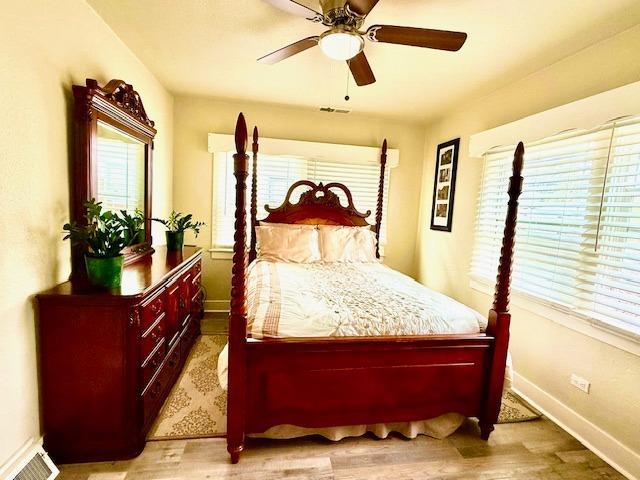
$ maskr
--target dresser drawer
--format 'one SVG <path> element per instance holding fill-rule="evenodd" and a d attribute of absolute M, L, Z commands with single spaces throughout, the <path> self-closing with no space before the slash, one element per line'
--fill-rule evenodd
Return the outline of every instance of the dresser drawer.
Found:
<path fill-rule="evenodd" d="M 166 301 L 167 307 L 167 314 L 165 318 L 166 326 L 166 337 L 169 344 L 173 344 L 179 337 L 180 330 L 179 307 L 179 296 L 180 284 L 177 279 L 167 287 Z"/>
<path fill-rule="evenodd" d="M 191 269 L 191 275 L 194 282 L 197 276 L 198 278 L 201 273 L 201 268 L 202 268 L 201 264 L 201 260 L 198 260 Z"/>
<path fill-rule="evenodd" d="M 180 373 L 181 367 L 181 355 L 182 353 L 181 348 L 180 341 L 177 341 L 172 347 L 170 353 L 167 355 L 165 368 L 169 369 L 169 378 L 172 385 L 173 383 Z"/>
<path fill-rule="evenodd" d="M 201 318 L 202 308 L 202 294 L 199 290 L 195 292 L 191 300 L 191 314 L 192 318 L 197 319 Z"/>
<path fill-rule="evenodd" d="M 187 324 L 184 328 L 180 339 L 183 360 L 186 360 L 189 352 L 195 340 L 199 334 L 198 327 L 195 321 L 190 318 Z"/>
<path fill-rule="evenodd" d="M 154 349 L 165 337 L 166 328 L 165 321 L 165 316 L 163 313 L 156 321 L 143 335 L 141 339 L 141 347 L 140 358 L 147 358 Z"/>
<path fill-rule="evenodd" d="M 141 366 L 141 383 L 142 387 L 141 390 L 144 390 L 148 385 L 150 381 L 158 370 L 166 356 L 166 342 L 162 339 L 154 351 L 144 360 Z"/>
<path fill-rule="evenodd" d="M 161 365 L 159 370 L 153 378 L 142 394 L 143 406 L 144 413 L 143 416 L 145 429 L 155 416 L 166 396 L 167 391 L 172 385 L 175 378 L 179 372 L 180 364 L 180 342 L 177 342 L 170 351 L 166 359 Z"/>
<path fill-rule="evenodd" d="M 179 301 L 179 315 L 180 323 L 183 327 L 188 320 L 191 310 L 191 277 L 190 273 L 186 273 L 180 280 Z"/>
<path fill-rule="evenodd" d="M 150 299 L 143 303 L 142 307 L 141 330 L 145 331 L 165 312 L 167 307 L 166 302 L 166 294 L 164 291 L 160 291 Z"/>

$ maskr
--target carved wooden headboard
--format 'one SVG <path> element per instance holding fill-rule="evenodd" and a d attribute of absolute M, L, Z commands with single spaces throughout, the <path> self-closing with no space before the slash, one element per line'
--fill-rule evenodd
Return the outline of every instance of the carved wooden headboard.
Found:
<path fill-rule="evenodd" d="M 359 212 L 354 205 L 352 195 L 348 188 L 340 183 L 317 184 L 307 180 L 300 180 L 291 185 L 282 204 L 277 207 L 264 206 L 269 215 L 260 221 L 280 223 L 299 224 L 319 224 L 357 226 L 372 226 L 365 219 L 371 215 L 371 211 Z M 295 190 L 303 187 L 307 187 L 296 203 L 291 203 L 291 197 Z M 342 190 L 347 200 L 347 206 L 342 205 L 339 196 L 331 189 Z"/>
<path fill-rule="evenodd" d="M 361 212 L 354 206 L 352 194 L 345 184 L 334 182 L 326 184 L 321 183 L 317 184 L 308 180 L 300 180 L 292 184 L 288 190 L 283 202 L 279 207 L 264 206 L 269 215 L 263 219 L 257 219 L 257 208 L 258 160 L 259 144 L 258 129 L 254 126 L 252 140 L 252 148 L 253 172 L 251 184 L 250 222 L 251 232 L 249 256 L 249 262 L 256 258 L 256 227 L 260 221 L 276 223 L 301 224 L 320 224 L 354 226 L 370 226 L 375 233 L 379 244 L 380 227 L 382 222 L 384 181 L 387 153 L 387 140 L 383 141 L 380 159 L 380 173 L 376 211 L 375 223 L 369 223 L 366 219 L 371 215 L 372 211 Z M 236 128 L 236 144 L 247 145 L 246 126 L 242 114 L 239 119 L 242 128 Z M 294 191 L 300 188 L 306 188 L 296 203 L 291 202 Z M 342 204 L 336 190 L 341 190 L 346 199 L 347 205 Z M 376 246 L 376 254 L 379 258 L 379 250 Z"/>

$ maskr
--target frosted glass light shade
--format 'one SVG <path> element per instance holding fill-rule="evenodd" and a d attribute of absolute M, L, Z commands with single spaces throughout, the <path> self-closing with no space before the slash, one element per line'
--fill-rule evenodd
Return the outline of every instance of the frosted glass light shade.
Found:
<path fill-rule="evenodd" d="M 335 60 L 347 60 L 352 58 L 362 50 L 364 46 L 364 42 L 361 36 L 355 33 L 340 31 L 336 32 L 328 32 L 320 38 L 319 45 L 324 54 Z"/>

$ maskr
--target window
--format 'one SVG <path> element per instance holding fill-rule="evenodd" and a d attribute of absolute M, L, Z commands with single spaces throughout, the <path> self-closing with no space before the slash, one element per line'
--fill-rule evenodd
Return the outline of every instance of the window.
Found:
<path fill-rule="evenodd" d="M 331 161 L 295 156 L 258 154 L 258 194 L 257 198 L 258 210 L 257 219 L 263 218 L 268 214 L 264 208 L 265 204 L 274 207 L 282 203 L 290 185 L 298 180 L 305 179 L 318 183 L 340 182 L 346 185 L 352 193 L 354 204 L 359 211 L 364 212 L 370 209 L 371 215 L 366 219 L 371 223 L 375 223 L 380 167 L 378 163 Z M 235 179 L 233 175 L 233 151 L 222 154 L 216 154 L 214 160 L 213 222 L 212 241 L 214 248 L 230 248 L 233 244 L 235 203 Z M 381 245 L 386 243 L 386 222 L 389 185 L 389 173 L 391 169 L 387 167 L 385 174 L 383 209 L 383 219 L 381 229 Z M 291 201 L 295 202 L 305 190 L 303 186 L 295 191 Z M 251 178 L 251 172 L 247 182 L 247 207 L 249 207 Z M 341 190 L 333 190 L 340 198 L 343 205 L 348 205 Z"/>
<path fill-rule="evenodd" d="M 627 332 L 640 333 L 640 116 L 618 120 L 588 131 L 568 132 L 526 145 L 523 192 L 520 200 L 512 283 L 513 289 Z M 485 154 L 483 175 L 479 197 L 471 272 L 473 276 L 494 280 L 499 258 L 507 204 L 506 188 L 510 174 L 514 146 L 491 150 Z"/>
<path fill-rule="evenodd" d="M 132 212 L 137 209 L 144 210 L 145 181 L 145 147 L 142 142 L 98 120 L 97 151 L 97 200 L 102 202 L 104 210 L 125 210 Z"/>

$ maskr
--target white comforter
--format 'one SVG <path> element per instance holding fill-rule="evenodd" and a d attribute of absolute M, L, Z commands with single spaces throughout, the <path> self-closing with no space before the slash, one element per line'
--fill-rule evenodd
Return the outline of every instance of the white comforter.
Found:
<path fill-rule="evenodd" d="M 412 335 L 465 333 L 479 333 L 486 328 L 486 318 L 477 312 L 450 298 L 427 288 L 407 276 L 378 263 L 353 263 L 307 264 L 276 262 L 260 260 L 250 265 L 248 283 L 248 334 L 254 338 L 352 336 Z"/>

